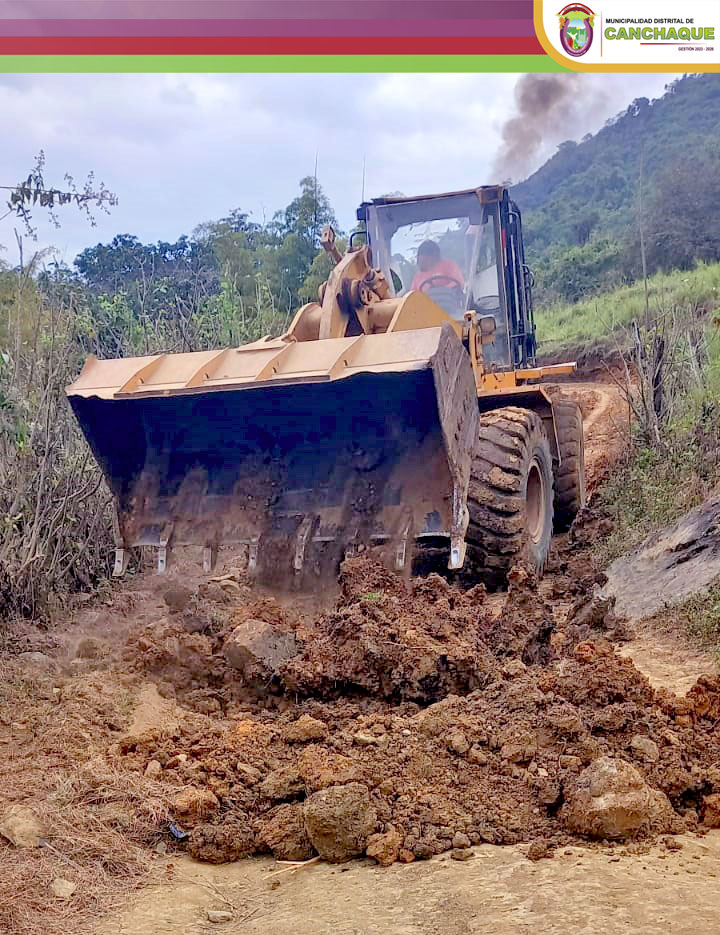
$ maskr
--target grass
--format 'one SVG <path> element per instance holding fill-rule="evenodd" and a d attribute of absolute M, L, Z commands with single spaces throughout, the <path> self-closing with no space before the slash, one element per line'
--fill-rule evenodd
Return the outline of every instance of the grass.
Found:
<path fill-rule="evenodd" d="M 713 485 L 714 477 L 703 478 L 696 473 L 697 455 L 689 440 L 679 439 L 676 447 L 665 453 L 645 448 L 631 450 L 624 462 L 619 464 L 598 493 L 598 502 L 614 523 L 613 533 L 595 547 L 598 560 L 603 567 L 640 544 L 651 532 L 674 521 L 704 500 Z"/>
<path fill-rule="evenodd" d="M 606 341 L 609 335 L 636 319 L 642 320 L 645 314 L 645 285 L 641 281 L 571 305 L 561 305 L 537 309 L 536 314 L 540 353 L 551 353 L 563 347 L 589 343 Z M 709 311 L 720 306 L 720 263 L 710 264 L 701 263 L 694 270 L 655 274 L 648 279 L 651 313 L 674 306 L 704 307 Z"/>
<path fill-rule="evenodd" d="M 0 815 L 12 803 L 30 808 L 46 835 L 46 844 L 36 848 L 16 848 L 0 837 L 0 932 L 52 935 L 90 931 L 101 917 L 127 897 L 128 892 L 148 883 L 164 868 L 151 850 L 162 838 L 169 816 L 166 786 L 141 774 L 118 769 L 104 753 L 127 720 L 128 703 L 133 694 L 129 679 L 102 671 L 70 679 L 42 672 L 30 676 L 20 660 L 0 656 Z M 50 887 L 56 877 L 71 881 L 77 888 L 68 900 L 54 896 Z"/>
<path fill-rule="evenodd" d="M 706 591 L 694 595 L 685 601 L 669 605 L 653 617 L 651 622 L 659 628 L 677 630 L 682 629 L 696 642 L 702 647 L 713 651 L 718 665 L 720 668 L 720 578 L 714 581 Z"/>

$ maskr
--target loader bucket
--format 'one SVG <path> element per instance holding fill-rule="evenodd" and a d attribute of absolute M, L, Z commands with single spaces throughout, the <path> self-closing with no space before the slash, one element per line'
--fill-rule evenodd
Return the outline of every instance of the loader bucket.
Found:
<path fill-rule="evenodd" d="M 446 543 L 450 568 L 462 566 L 467 515 L 466 504 L 472 442 L 477 430 L 477 402 L 469 357 L 451 326 L 423 330 L 301 343 L 266 341 L 227 351 L 108 361 L 89 360 L 77 382 L 67 389 L 71 405 L 115 497 L 118 517 L 118 549 L 155 545 L 162 571 L 170 550 L 185 547 L 200 549 L 209 568 L 218 549 L 244 549 L 250 570 L 275 586 L 312 581 L 312 577 L 335 569 L 345 555 L 378 544 L 395 568 L 406 567 L 416 542 Z"/>

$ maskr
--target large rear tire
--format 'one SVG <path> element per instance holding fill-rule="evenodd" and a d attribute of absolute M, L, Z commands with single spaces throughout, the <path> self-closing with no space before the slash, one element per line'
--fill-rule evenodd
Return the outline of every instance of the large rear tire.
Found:
<path fill-rule="evenodd" d="M 532 411 L 516 407 L 506 407 L 481 414 L 479 432 L 472 466 L 468 500 L 470 520 L 467 536 L 468 565 L 473 577 L 493 587 L 504 584 L 509 570 L 519 561 L 524 561 L 538 573 L 542 572 L 547 561 L 553 529 L 554 489 L 551 450 L 541 418 Z"/>
<path fill-rule="evenodd" d="M 556 400 L 553 406 L 560 458 L 560 463 L 555 472 L 555 530 L 562 533 L 569 529 L 575 517 L 586 501 L 586 486 L 584 452 L 583 418 L 580 408 L 575 402 L 568 400 Z"/>

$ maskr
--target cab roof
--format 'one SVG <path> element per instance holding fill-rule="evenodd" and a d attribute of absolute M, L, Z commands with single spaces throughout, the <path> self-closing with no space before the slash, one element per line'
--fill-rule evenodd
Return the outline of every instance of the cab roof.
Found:
<path fill-rule="evenodd" d="M 372 206 L 378 206 L 420 202 L 447 198 L 455 196 L 476 195 L 482 204 L 487 204 L 502 201 L 506 189 L 500 185 L 493 185 L 455 191 L 433 194 L 413 196 L 388 196 L 372 199 L 361 204 L 357 212 L 357 220 L 366 220 L 367 209 Z"/>

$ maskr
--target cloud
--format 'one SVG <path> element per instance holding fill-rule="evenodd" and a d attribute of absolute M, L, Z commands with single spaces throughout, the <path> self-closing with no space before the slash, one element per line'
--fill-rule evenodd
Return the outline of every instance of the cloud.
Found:
<path fill-rule="evenodd" d="M 262 220 L 294 198 L 300 177 L 312 173 L 317 156 L 320 177 L 343 227 L 351 227 L 362 190 L 363 161 L 366 165 L 366 196 L 401 190 L 409 194 L 468 187 L 492 181 L 492 166 L 501 144 L 502 127 L 513 113 L 517 74 L 258 75 L 224 74 L 50 75 L 0 75 L 0 106 L 4 120 L 4 137 L 0 160 L 0 184 L 12 184 L 27 174 L 40 148 L 46 152 L 48 182 L 59 185 L 66 170 L 80 180 L 91 170 L 119 195 L 120 203 L 109 218 L 99 214 L 97 229 L 90 228 L 80 215 L 64 209 L 61 230 L 39 223 L 40 247 L 53 243 L 68 262 L 84 247 L 122 233 L 135 233 L 144 241 L 173 240 L 205 220 L 222 216 L 237 206 Z M 658 96 L 667 77 L 660 75 L 579 76 L 579 94 L 594 104 L 581 110 L 571 126 L 574 139 L 600 128 L 606 119 L 639 95 Z M 540 164 L 569 133 L 557 127 L 543 137 L 530 170 Z M 8 248 L 4 258 L 12 262 L 15 252 L 11 217 L 0 224 L 0 242 Z M 605 93 L 601 101 L 593 91 L 602 80 Z"/>

